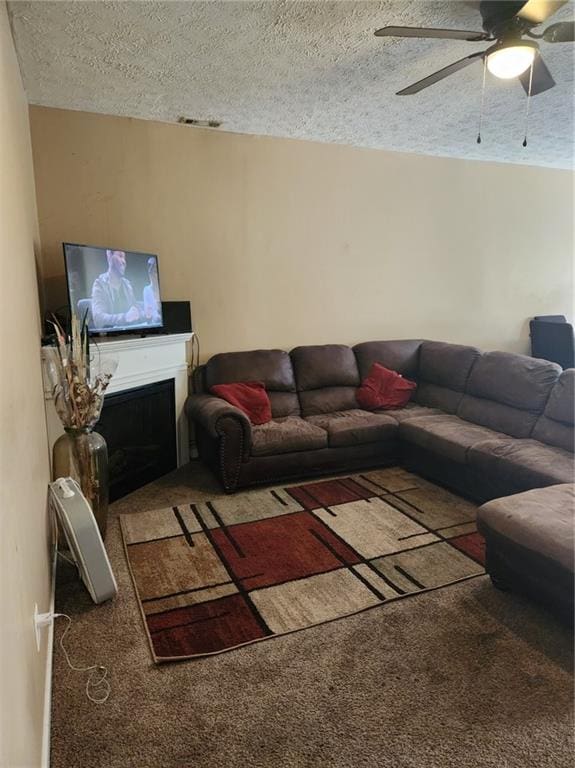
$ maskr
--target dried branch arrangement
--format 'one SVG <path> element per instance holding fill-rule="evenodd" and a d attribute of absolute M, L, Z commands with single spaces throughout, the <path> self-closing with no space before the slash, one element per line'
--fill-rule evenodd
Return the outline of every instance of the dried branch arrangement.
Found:
<path fill-rule="evenodd" d="M 72 429 L 92 428 L 98 420 L 101 412 L 105 392 L 118 362 L 110 359 L 104 363 L 99 360 L 97 366 L 90 359 L 90 350 L 87 321 L 80 323 L 76 315 L 72 314 L 70 335 L 68 336 L 56 318 L 52 321 L 58 343 L 53 347 L 46 349 L 44 354 L 46 372 L 50 382 L 56 410 L 65 428 Z M 99 370 L 95 373 L 96 366 Z"/>

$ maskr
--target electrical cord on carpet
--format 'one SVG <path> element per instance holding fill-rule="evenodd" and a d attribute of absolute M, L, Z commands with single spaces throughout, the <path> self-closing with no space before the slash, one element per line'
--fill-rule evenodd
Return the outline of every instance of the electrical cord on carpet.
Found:
<path fill-rule="evenodd" d="M 64 645 L 64 639 L 68 633 L 72 625 L 72 619 L 68 615 L 61 613 L 53 613 L 54 620 L 58 618 L 63 618 L 67 619 L 68 623 L 59 640 L 59 644 L 68 665 L 71 670 L 78 672 L 89 672 L 86 684 L 86 695 L 89 700 L 96 704 L 104 704 L 108 699 L 111 692 L 111 687 L 108 679 L 108 669 L 102 665 L 94 665 L 83 667 L 79 667 L 72 664 L 67 650 Z M 98 688 L 102 690 L 101 696 L 96 695 Z"/>

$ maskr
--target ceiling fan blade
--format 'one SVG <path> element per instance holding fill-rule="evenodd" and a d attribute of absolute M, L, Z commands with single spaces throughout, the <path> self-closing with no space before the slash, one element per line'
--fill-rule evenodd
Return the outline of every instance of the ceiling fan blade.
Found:
<path fill-rule="evenodd" d="M 411 95 L 420 91 L 436 83 L 454 73 L 462 69 L 487 55 L 487 51 L 480 51 L 457 61 L 398 92 L 396 95 Z"/>
<path fill-rule="evenodd" d="M 539 53 L 537 53 L 534 61 L 531 91 L 532 96 L 536 95 L 552 88 L 556 84 L 550 72 Z M 529 94 L 530 69 L 527 69 L 523 74 L 518 77 L 526 93 Z"/>
<path fill-rule="evenodd" d="M 552 15 L 564 5 L 566 4 L 567 0 L 528 0 L 516 15 L 524 19 L 535 25 L 543 22 Z"/>
<path fill-rule="evenodd" d="M 575 42 L 575 21 L 564 21 L 552 25 L 546 28 L 543 32 L 543 39 L 547 42 L 553 43 L 568 42 Z"/>
<path fill-rule="evenodd" d="M 481 41 L 487 39 L 487 34 L 484 32 L 434 28 L 395 26 L 388 26 L 377 30 L 374 34 L 379 37 L 392 36 L 410 38 L 428 38 L 455 39 L 471 41 Z"/>

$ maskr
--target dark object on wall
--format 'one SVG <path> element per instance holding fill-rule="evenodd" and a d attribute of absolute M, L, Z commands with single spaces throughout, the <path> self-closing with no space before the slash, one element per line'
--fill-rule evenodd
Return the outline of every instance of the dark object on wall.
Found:
<path fill-rule="evenodd" d="M 530 322 L 531 349 L 533 357 L 548 360 L 561 365 L 563 369 L 575 367 L 575 338 L 572 324 L 566 322 L 565 315 L 551 315 L 549 316 L 536 316 Z"/>
<path fill-rule="evenodd" d="M 189 301 L 163 301 L 162 305 L 163 323 L 164 321 L 163 333 L 173 334 L 190 332 L 192 331 L 191 308 Z"/>

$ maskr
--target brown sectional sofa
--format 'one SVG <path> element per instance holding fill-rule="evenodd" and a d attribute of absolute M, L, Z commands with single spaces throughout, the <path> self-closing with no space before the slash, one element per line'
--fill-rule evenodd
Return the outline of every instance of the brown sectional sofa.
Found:
<path fill-rule="evenodd" d="M 196 372 L 195 392 L 187 401 L 187 414 L 194 428 L 200 457 L 214 470 L 227 491 L 259 483 L 271 483 L 332 472 L 347 471 L 402 462 L 408 468 L 480 501 L 536 488 L 573 481 L 574 469 L 573 445 L 575 369 L 563 371 L 554 363 L 502 352 L 483 353 L 472 347 L 422 340 L 364 342 L 352 348 L 342 345 L 301 346 L 291 351 L 265 350 L 217 354 Z M 369 412 L 358 408 L 354 393 L 373 362 L 379 362 L 418 382 L 414 401 L 403 409 Z M 273 421 L 254 427 L 239 409 L 208 393 L 211 385 L 249 380 L 263 381 L 271 399 Z"/>

